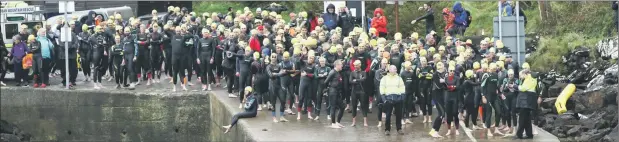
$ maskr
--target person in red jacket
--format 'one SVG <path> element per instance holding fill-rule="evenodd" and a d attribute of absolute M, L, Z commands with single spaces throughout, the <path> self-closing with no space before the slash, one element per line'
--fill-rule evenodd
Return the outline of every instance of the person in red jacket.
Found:
<path fill-rule="evenodd" d="M 374 17 L 372 20 L 371 27 L 376 29 L 379 37 L 385 37 L 387 34 L 387 30 L 386 25 L 387 27 L 387 21 L 385 16 L 384 15 L 384 10 L 383 12 L 382 8 L 376 8 L 374 12 Z"/>
<path fill-rule="evenodd" d="M 261 50 L 260 41 L 257 35 L 258 34 L 258 30 L 254 29 L 255 30 L 251 30 L 251 36 L 249 40 L 249 45 L 252 50 L 256 52 L 259 52 L 260 54 Z"/>
<path fill-rule="evenodd" d="M 442 10 L 443 18 L 446 24 L 444 28 L 444 32 L 447 33 L 444 35 L 451 35 L 451 33 L 448 34 L 448 30 L 452 28 L 454 25 L 455 14 L 454 16 L 453 12 L 452 14 L 448 8 L 445 8 Z"/>

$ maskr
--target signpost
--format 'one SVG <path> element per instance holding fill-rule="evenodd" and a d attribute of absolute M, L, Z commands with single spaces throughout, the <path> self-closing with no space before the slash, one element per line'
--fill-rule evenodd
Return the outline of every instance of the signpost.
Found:
<path fill-rule="evenodd" d="M 399 32 L 399 5 L 403 5 L 404 3 L 404 1 L 386 1 L 386 4 L 395 4 L 395 14 L 396 28 L 396 32 Z M 383 16 L 385 16 L 384 14 Z"/>
<path fill-rule="evenodd" d="M 70 84 L 69 73 L 70 75 L 69 68 L 69 52 L 68 54 L 69 46 L 69 42 L 71 42 L 71 31 L 69 27 L 69 20 L 68 13 L 70 12 L 74 12 L 75 10 L 74 2 L 72 1 L 59 1 L 59 13 L 64 13 L 65 19 L 64 17 L 66 24 L 65 22 L 64 26 L 61 31 L 61 42 L 65 42 L 65 51 L 64 49 L 65 55 L 65 85 L 66 89 L 70 89 Z"/>

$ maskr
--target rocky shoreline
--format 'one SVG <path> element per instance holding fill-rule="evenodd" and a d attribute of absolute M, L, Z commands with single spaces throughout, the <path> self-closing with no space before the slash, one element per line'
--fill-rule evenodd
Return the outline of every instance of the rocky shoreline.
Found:
<path fill-rule="evenodd" d="M 564 77 L 556 76 L 558 82 L 548 88 L 548 95 L 543 100 L 541 104 L 536 118 L 538 122 L 538 126 L 558 137 L 562 141 L 590 141 L 615 142 L 619 141 L 619 128 L 617 125 L 619 121 L 618 108 L 618 89 L 619 87 L 617 75 L 619 68 L 618 64 L 610 64 L 614 61 L 616 63 L 619 46 L 617 42 L 618 37 L 601 40 L 597 46 L 596 55 L 600 57 L 595 61 L 590 61 L 590 57 L 594 55 L 586 47 L 579 47 L 570 52 L 569 55 L 564 56 L 564 62 L 572 72 Z M 555 105 L 558 96 L 568 83 L 575 84 L 578 89 L 569 99 L 566 104 L 568 112 L 558 115 Z"/>

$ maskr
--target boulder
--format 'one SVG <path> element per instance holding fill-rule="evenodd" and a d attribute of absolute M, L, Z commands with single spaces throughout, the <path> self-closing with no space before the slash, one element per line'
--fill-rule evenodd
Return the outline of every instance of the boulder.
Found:
<path fill-rule="evenodd" d="M 587 132 L 582 133 L 581 136 L 576 139 L 578 141 L 601 141 L 601 140 L 603 137 L 611 132 L 611 129 L 609 128 L 604 129 L 599 130 L 595 129 Z"/>
<path fill-rule="evenodd" d="M 548 94 L 549 96 L 547 97 L 558 97 L 563 90 L 568 84 L 566 83 L 558 82 L 548 88 Z"/>
<path fill-rule="evenodd" d="M 554 126 L 565 127 L 567 127 L 569 125 L 578 125 L 580 124 L 577 116 L 574 116 L 574 114 L 571 114 L 565 113 L 561 115 L 558 115 L 557 119 L 554 122 Z"/>
<path fill-rule="evenodd" d="M 593 89 L 588 89 L 584 91 L 578 91 L 570 97 L 576 101 L 576 103 L 580 103 L 586 107 L 587 109 L 595 111 L 604 107 L 612 104 L 616 105 L 617 89 L 616 89 L 619 85 L 614 84 L 616 85 L 606 86 L 602 87 Z"/>
<path fill-rule="evenodd" d="M 615 38 L 610 38 L 604 39 L 600 41 L 596 44 L 597 50 L 602 58 L 609 59 L 617 59 L 619 56 L 619 44 L 617 41 L 619 37 L 613 37 Z"/>
<path fill-rule="evenodd" d="M 5 142 L 22 142 L 18 136 L 11 134 L 4 133 L 0 133 L 0 141 Z"/>
<path fill-rule="evenodd" d="M 550 109 L 554 108 L 555 105 L 554 105 L 557 99 L 557 97 L 553 97 L 549 98 L 543 98 L 541 105 L 542 108 Z"/>
<path fill-rule="evenodd" d="M 580 132 L 582 128 L 580 127 L 582 126 L 576 126 L 572 128 L 567 131 L 566 134 L 569 136 L 577 136 Z"/>
<path fill-rule="evenodd" d="M 616 136 L 619 136 L 619 126 L 616 126 L 610 133 L 605 136 L 604 135 L 603 141 L 612 142 L 619 142 L 619 137 Z"/>
<path fill-rule="evenodd" d="M 8 122 L 4 120 L 0 120 L 0 134 L 4 134 L 13 135 L 13 136 L 5 136 L 11 139 L 12 139 L 14 135 L 19 141 L 29 141 L 32 136 L 30 134 L 23 131 L 15 125 Z M 2 136 L 3 138 L 4 141 L 4 136 Z"/>

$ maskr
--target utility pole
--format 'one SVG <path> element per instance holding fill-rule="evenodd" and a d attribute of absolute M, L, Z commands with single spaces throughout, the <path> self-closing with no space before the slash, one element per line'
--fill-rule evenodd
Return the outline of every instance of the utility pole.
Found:
<path fill-rule="evenodd" d="M 397 1 L 395 1 L 395 16 L 396 28 L 396 32 L 399 32 L 399 2 Z"/>

